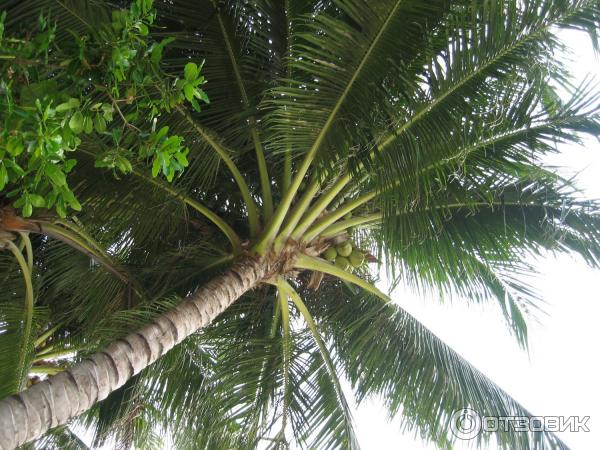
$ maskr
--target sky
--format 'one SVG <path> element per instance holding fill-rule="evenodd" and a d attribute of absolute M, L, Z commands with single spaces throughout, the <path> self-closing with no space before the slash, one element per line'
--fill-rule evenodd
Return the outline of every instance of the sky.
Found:
<path fill-rule="evenodd" d="M 532 283 L 547 303 L 542 307 L 545 314 L 529 325 L 530 343 L 529 354 L 521 350 L 506 328 L 498 309 L 456 301 L 451 304 L 441 303 L 439 299 L 419 297 L 403 286 L 391 293 L 394 300 L 536 415 L 549 416 L 591 416 L 588 422 L 589 432 L 557 433 L 574 450 L 596 450 L 600 441 L 600 351 L 600 272 L 591 269 L 579 258 L 564 255 L 557 257 L 549 255 L 534 261 L 539 274 Z M 385 410 L 377 400 L 371 400 L 358 408 L 354 413 L 359 441 L 363 450 L 435 450 L 435 446 L 427 444 L 411 435 L 400 432 L 398 422 L 387 422 Z M 587 198 L 600 198 L 600 142 L 589 139 L 580 147 L 561 147 L 561 154 L 552 156 L 546 163 L 563 167 L 560 174 L 577 175 L 577 185 L 583 189 Z M 562 32 L 560 37 L 573 49 L 571 69 L 577 78 L 582 79 L 588 74 L 595 74 L 600 82 L 600 61 L 594 53 L 587 37 L 575 32 Z M 496 446 L 492 444 L 485 450 L 496 450 Z M 463 445 L 457 445 L 456 450 L 470 447 Z"/>

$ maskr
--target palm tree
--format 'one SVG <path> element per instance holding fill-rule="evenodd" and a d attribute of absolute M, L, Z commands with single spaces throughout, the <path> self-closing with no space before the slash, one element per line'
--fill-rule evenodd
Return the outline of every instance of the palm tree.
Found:
<path fill-rule="evenodd" d="M 285 0 L 223 1 L 155 1 L 159 16 L 153 35 L 177 37 L 165 52 L 164 69 L 177 75 L 189 61 L 205 62 L 206 90 L 212 103 L 199 113 L 179 106 L 161 120 L 186 138 L 191 164 L 171 185 L 147 176 L 142 164 L 121 180 L 94 170 L 94 158 L 106 149 L 103 139 L 83 140 L 78 167 L 70 179 L 84 210 L 75 217 L 60 220 L 49 215 L 24 220 L 5 207 L 2 218 L 2 244 L 12 252 L 1 254 L 3 287 L 0 297 L 0 397 L 19 393 L 0 402 L 0 448 L 15 448 L 89 410 L 81 423 L 96 427 L 97 443 L 112 435 L 123 446 L 155 446 L 157 432 L 171 432 L 181 448 L 253 448 L 266 441 L 275 448 L 287 447 L 289 438 L 308 448 L 353 448 L 358 447 L 341 379 L 347 378 L 358 400 L 379 395 L 392 416 L 402 414 L 404 426 L 443 448 L 452 447 L 452 412 L 467 407 L 489 416 L 530 416 L 527 410 L 373 286 L 381 266 L 395 283 L 401 281 L 425 293 L 497 303 L 520 344 L 527 345 L 526 319 L 539 305 L 525 278 L 533 270 L 526 257 L 548 251 L 575 252 L 596 267 L 600 256 L 599 204 L 583 200 L 571 183 L 544 166 L 543 157 L 565 141 L 577 143 L 583 134 L 600 135 L 599 97 L 593 83 L 572 87 L 554 32 L 562 28 L 587 31 L 596 43 L 600 6 L 598 0 L 429 0 Z M 32 2 L 8 1 L 7 29 L 47 10 L 58 22 L 64 40 L 73 32 L 82 35 L 114 5 L 104 1 L 47 0 Z M 501 448 L 567 448 L 551 432 L 498 432 L 493 435 Z M 63 443 L 70 431 L 61 427 L 46 438 Z M 35 374 L 55 375 L 23 390 Z M 63 356 L 77 363 L 66 369 Z M 23 245 L 14 244 L 18 232 Z"/>

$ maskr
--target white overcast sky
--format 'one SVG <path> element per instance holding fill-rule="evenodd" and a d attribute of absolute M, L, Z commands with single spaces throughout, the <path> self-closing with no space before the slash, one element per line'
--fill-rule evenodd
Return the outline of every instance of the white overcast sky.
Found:
<path fill-rule="evenodd" d="M 506 329 L 500 314 L 490 303 L 487 307 L 467 306 L 458 301 L 444 305 L 435 298 L 422 298 L 405 289 L 397 289 L 392 296 L 394 300 L 529 409 L 535 415 L 591 416 L 588 425 L 590 432 L 559 433 L 560 437 L 574 450 L 594 450 L 599 448 L 600 436 L 600 370 L 598 345 L 600 341 L 600 272 L 589 268 L 578 258 L 566 256 L 556 258 L 549 256 L 536 262 L 540 274 L 533 283 L 547 303 L 543 308 L 547 315 L 540 317 L 540 323 L 530 323 L 530 354 L 521 351 Z M 354 412 L 359 440 L 363 450 L 435 450 L 435 446 L 426 444 L 411 435 L 405 435 L 400 432 L 398 422 L 388 423 L 384 409 L 373 399 Z M 600 198 L 600 143 L 590 138 L 583 147 L 564 147 L 562 154 L 552 157 L 547 163 L 565 167 L 562 173 L 571 174 L 578 172 L 577 184 L 585 190 L 587 198 Z M 588 37 L 574 32 L 562 32 L 561 37 L 574 51 L 572 69 L 579 80 L 592 73 L 600 80 L 600 63 L 593 51 Z M 497 446 L 491 445 L 488 450 L 494 450 Z"/>

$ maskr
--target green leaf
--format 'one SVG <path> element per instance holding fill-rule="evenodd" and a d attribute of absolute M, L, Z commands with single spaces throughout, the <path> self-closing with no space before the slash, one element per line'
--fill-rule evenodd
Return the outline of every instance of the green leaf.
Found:
<path fill-rule="evenodd" d="M 61 201 L 57 201 L 56 206 L 55 208 L 58 214 L 61 218 L 65 218 L 67 215 L 67 211 L 65 206 Z"/>
<path fill-rule="evenodd" d="M 0 161 L 0 192 L 5 187 L 9 180 L 7 170 L 3 162 L 4 161 Z"/>
<path fill-rule="evenodd" d="M 56 108 L 55 108 L 57 112 L 64 112 L 72 109 L 80 107 L 80 103 L 79 99 L 75 98 L 71 98 L 66 102 L 62 103 L 56 106 Z"/>
<path fill-rule="evenodd" d="M 63 169 L 64 173 L 70 173 L 77 163 L 77 160 L 75 159 L 69 159 L 65 161 L 63 165 Z"/>
<path fill-rule="evenodd" d="M 40 195 L 36 194 L 29 194 L 29 200 L 33 206 L 40 208 L 46 206 L 46 202 L 44 198 Z"/>
<path fill-rule="evenodd" d="M 208 96 L 202 89 L 196 88 L 194 92 L 194 95 L 201 100 L 208 104 L 210 104 L 210 101 Z"/>
<path fill-rule="evenodd" d="M 191 82 L 195 80 L 198 76 L 199 72 L 198 67 L 195 63 L 191 62 L 190 62 L 185 65 L 184 70 L 184 76 L 186 80 L 186 81 Z"/>
<path fill-rule="evenodd" d="M 66 185 L 66 176 L 62 171 L 60 167 L 52 163 L 50 163 L 45 165 L 44 170 L 45 173 L 52 182 L 54 184 L 57 186 L 62 186 Z"/>
<path fill-rule="evenodd" d="M 173 178 L 174 178 L 175 172 L 174 168 L 171 166 L 169 166 L 166 176 L 168 182 L 172 182 Z M 164 173 L 164 169 L 163 167 L 163 171 Z"/>
<path fill-rule="evenodd" d="M 185 84 L 183 87 L 184 94 L 186 99 L 189 101 L 191 101 L 194 97 L 194 87 L 190 84 Z"/>
<path fill-rule="evenodd" d="M 22 216 L 26 218 L 31 216 L 33 211 L 33 207 L 27 197 L 24 204 L 24 205 L 22 209 Z"/>
<path fill-rule="evenodd" d="M 94 126 L 95 130 L 99 133 L 104 133 L 106 130 L 106 121 L 102 116 L 98 115 L 97 114 L 94 120 Z"/>
<path fill-rule="evenodd" d="M 160 128 L 158 132 L 156 132 L 155 139 L 157 141 L 158 141 L 164 137 L 165 137 L 169 130 L 169 128 L 168 126 L 164 126 Z"/>
<path fill-rule="evenodd" d="M 10 169 L 16 175 L 19 177 L 23 177 L 25 175 L 25 171 L 15 162 L 10 160 L 4 160 L 3 162 L 7 169 Z"/>
<path fill-rule="evenodd" d="M 83 120 L 83 129 L 86 134 L 90 134 L 93 130 L 94 126 L 92 118 L 89 116 L 85 116 Z"/>
<path fill-rule="evenodd" d="M 80 134 L 84 129 L 84 121 L 85 119 L 83 115 L 80 111 L 76 111 L 73 115 L 69 121 L 69 126 L 74 133 L 76 134 Z"/>
<path fill-rule="evenodd" d="M 24 145 L 23 144 L 22 139 L 16 136 L 11 136 L 8 140 L 6 145 L 6 149 L 9 154 L 15 157 L 20 155 L 22 153 L 24 149 Z"/>
<path fill-rule="evenodd" d="M 169 137 L 162 142 L 160 146 L 161 151 L 166 152 L 167 154 L 171 152 L 171 151 L 179 146 L 181 138 L 178 136 L 174 135 Z"/>
<path fill-rule="evenodd" d="M 131 162 L 126 158 L 122 156 L 119 155 L 117 158 L 116 163 L 115 163 L 117 168 L 124 174 L 126 174 L 130 173 L 133 169 Z"/>
<path fill-rule="evenodd" d="M 71 200 L 70 198 L 69 204 L 72 209 L 76 211 L 81 211 L 82 207 L 80 203 L 75 196 Z"/>
<path fill-rule="evenodd" d="M 182 167 L 187 167 L 189 163 L 184 153 L 178 152 L 179 153 L 175 153 L 175 157 Z"/>
<path fill-rule="evenodd" d="M 151 60 L 154 64 L 158 64 L 162 58 L 162 54 L 164 49 L 167 45 L 175 40 L 175 38 L 171 37 L 163 39 L 160 43 L 155 44 L 152 48 L 151 55 Z"/>
<path fill-rule="evenodd" d="M 104 118 L 107 122 L 111 122 L 112 121 L 113 111 L 113 106 L 107 103 L 103 103 L 101 108 L 103 112 L 103 116 Z"/>
<path fill-rule="evenodd" d="M 192 98 L 190 101 L 191 104 L 193 108 L 196 112 L 200 112 L 201 110 L 201 109 L 200 105 L 196 99 L 197 98 Z"/>
<path fill-rule="evenodd" d="M 153 0 L 142 0 L 142 11 L 143 9 L 144 13 L 148 13 L 151 9 L 153 6 Z"/>
<path fill-rule="evenodd" d="M 161 165 L 161 164 L 158 157 L 156 157 L 153 162 L 152 169 L 152 177 L 157 177 L 159 173 Z"/>

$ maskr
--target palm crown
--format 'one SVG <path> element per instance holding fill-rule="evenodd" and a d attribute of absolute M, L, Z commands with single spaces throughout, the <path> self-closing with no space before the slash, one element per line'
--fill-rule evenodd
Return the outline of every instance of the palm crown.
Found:
<path fill-rule="evenodd" d="M 600 219 L 597 202 L 583 200 L 571 183 L 543 166 L 543 157 L 564 142 L 578 142 L 582 134 L 600 135 L 597 91 L 592 83 L 572 87 L 565 65 L 555 55 L 563 49 L 555 34 L 561 27 L 587 31 L 595 42 L 600 10 L 598 0 L 462 1 L 379 0 L 156 1 L 158 13 L 152 36 L 177 38 L 165 50 L 162 67 L 176 77 L 190 61 L 204 64 L 205 88 L 211 103 L 198 112 L 180 105 L 158 120 L 187 139 L 189 167 L 170 184 L 150 177 L 141 163 L 120 180 L 93 168 L 95 158 L 107 149 L 106 139 L 83 139 L 78 168 L 69 179 L 84 209 L 74 217 L 63 220 L 41 215 L 34 219 L 44 236 L 34 239 L 36 299 L 29 331 L 22 320 L 24 287 L 14 259 L 6 252 L 0 255 L 5 287 L 0 295 L 0 397 L 16 392 L 28 373 L 53 373 L 64 368 L 51 362 L 64 353 L 78 360 L 170 308 L 247 253 L 278 264 L 259 288 L 247 293 L 205 330 L 194 334 L 98 404 L 80 420 L 96 429 L 97 443 L 111 436 L 125 446 L 154 447 L 162 432 L 171 433 L 180 448 L 252 448 L 265 443 L 282 448 L 291 440 L 309 448 L 355 448 L 357 444 L 341 379 L 347 378 L 358 400 L 379 395 L 392 415 L 402 414 L 404 426 L 445 448 L 453 444 L 450 424 L 454 410 L 469 407 L 490 416 L 530 415 L 524 408 L 373 286 L 375 270 L 383 265 L 394 283 L 401 281 L 424 292 L 497 303 L 520 344 L 527 345 L 526 316 L 537 308 L 537 297 L 526 282 L 528 254 L 549 251 L 574 251 L 596 267 L 600 253 Z M 63 29 L 88 34 L 90 24 L 105 17 L 111 2 L 42 1 L 34 13 L 47 8 Z M 562 448 L 563 444 L 550 433 L 497 432 L 494 437 L 502 448 Z M 348 242 L 357 250 L 354 274 L 343 261 L 328 263 L 325 253 Z M 31 16 L 31 2 L 9 2 L 7 28 Z M 73 437 L 63 428 L 44 438 L 58 445 Z M 570 92 L 567 100 L 558 96 L 557 88 Z"/>

